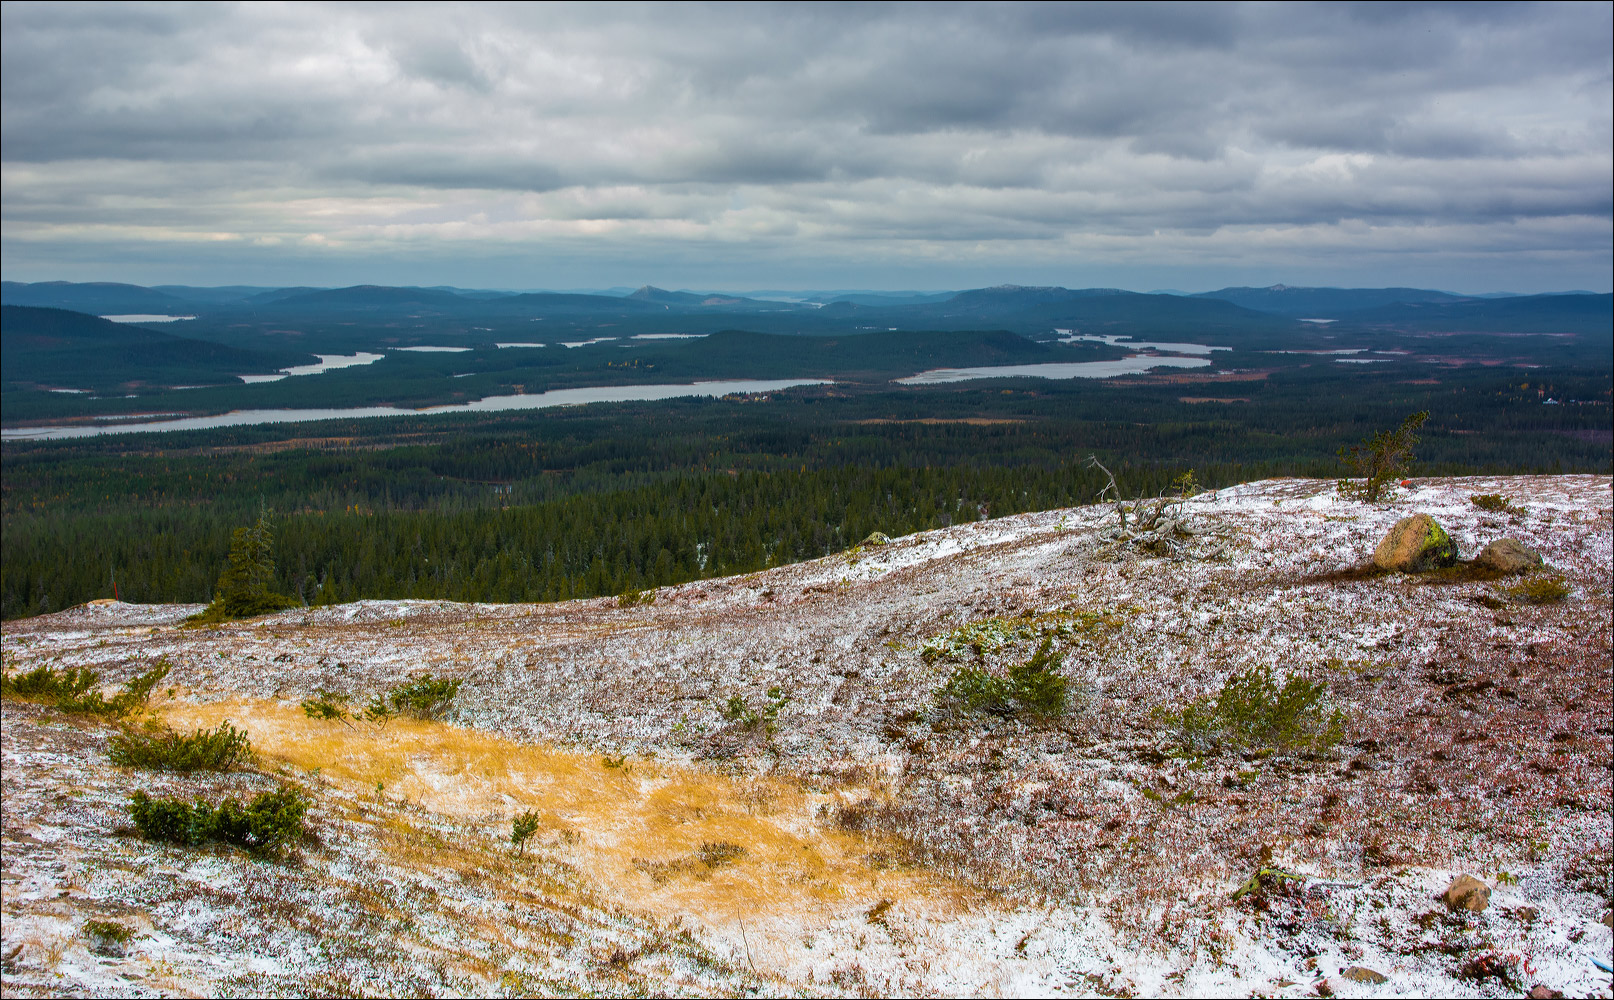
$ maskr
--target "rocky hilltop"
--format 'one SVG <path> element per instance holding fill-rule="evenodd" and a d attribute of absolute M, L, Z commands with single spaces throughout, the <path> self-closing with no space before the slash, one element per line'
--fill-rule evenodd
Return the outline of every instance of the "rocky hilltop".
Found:
<path fill-rule="evenodd" d="M 1515 995 L 1533 988 L 1609 996 L 1610 773 L 1614 744 L 1610 479 L 1578 476 L 1417 481 L 1370 505 L 1308 479 L 1256 482 L 1125 512 L 1104 505 L 1015 516 L 866 544 L 821 560 L 615 599 L 521 606 L 369 601 L 196 629 L 183 623 L 198 607 L 100 603 L 4 626 L 5 671 L 93 669 L 110 688 L 162 663 L 171 668 L 149 701 L 150 719 L 186 732 L 229 722 L 250 734 L 254 762 L 227 774 L 147 772 L 111 763 L 118 726 L 29 701 L 4 702 L 4 980 L 6 995 L 465 993 L 1272 995 Z M 149 843 L 129 826 L 132 794 L 247 798 L 287 782 L 308 792 L 307 835 L 281 857 Z M 1410 575 L 1375 566 L 1374 552 L 1398 520 L 1429 514 L 1457 552 Z M 461 682 L 442 721 L 364 721 L 361 706 L 425 675 Z M 1473 557 L 1503 537 L 1517 565 Z M 316 719 L 303 704 L 331 704 L 347 717 Z M 530 836 L 511 847 L 514 817 Z"/>

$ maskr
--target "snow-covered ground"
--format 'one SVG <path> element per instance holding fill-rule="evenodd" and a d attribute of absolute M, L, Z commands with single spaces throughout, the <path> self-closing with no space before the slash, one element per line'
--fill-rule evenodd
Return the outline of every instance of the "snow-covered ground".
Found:
<path fill-rule="evenodd" d="M 521 606 L 369 601 L 196 630 L 179 627 L 193 608 L 97 604 L 5 625 L 5 669 L 86 666 L 119 683 L 163 656 L 174 666 L 156 709 L 180 728 L 232 720 L 251 731 L 259 768 L 227 778 L 155 778 L 106 764 L 106 730 L 28 705 L 5 704 L 3 954 L 5 992 L 599 992 L 1091 995 L 1309 995 L 1326 986 L 1339 995 L 1515 995 L 1540 983 L 1573 995 L 1610 995 L 1609 958 L 1611 712 L 1611 492 L 1606 476 L 1422 480 L 1377 506 L 1339 497 L 1329 482 L 1278 479 L 1206 493 L 1184 505 L 1173 557 L 1119 539 L 1112 507 L 1083 507 L 960 525 L 762 573 L 661 589 L 652 605 L 601 599 Z M 295 865 L 165 848 L 114 834 L 134 788 L 265 789 L 284 776 L 315 789 L 313 844 Z M 1173 736 L 1167 713 L 1257 665 L 1319 681 L 1346 717 L 1345 741 L 1323 755 L 1189 752 Z M 1363 571 L 1376 543 L 1397 518 L 1430 512 L 1469 555 L 1502 535 L 1534 546 L 1571 588 L 1562 602 L 1531 606 L 1475 573 L 1409 577 Z M 960 664 L 1003 670 L 1051 634 L 1072 693 L 1069 711 L 1052 721 L 940 713 L 933 693 Z M 451 725 L 397 724 L 383 731 L 306 720 L 296 705 L 320 689 L 368 697 L 421 672 L 464 678 Z M 110 915 L 142 930 L 124 960 L 92 956 L 79 928 Z M 1487 910 L 1455 915 L 1437 897 L 1462 872 L 1493 887 Z M 545 831 L 524 859 L 509 854 L 509 818 L 527 808 L 543 813 Z M 734 723 L 722 709 L 736 695 L 757 712 L 786 697 L 772 728 Z M 1234 890 L 1262 866 L 1297 874 L 1233 901 Z M 702 865 L 712 843 L 742 847 L 737 861 Z M 1469 499 L 1502 493 L 1518 511 L 1485 512 Z M 1341 975 L 1354 967 L 1389 977 L 1378 986 Z"/>

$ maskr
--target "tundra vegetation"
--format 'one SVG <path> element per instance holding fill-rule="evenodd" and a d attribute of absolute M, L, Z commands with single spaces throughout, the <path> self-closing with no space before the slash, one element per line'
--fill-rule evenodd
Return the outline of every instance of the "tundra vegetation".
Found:
<path fill-rule="evenodd" d="M 146 839 L 194 848 L 216 841 L 257 855 L 278 856 L 303 836 L 305 815 L 312 800 L 307 792 L 295 784 L 287 784 L 276 790 L 259 793 L 244 805 L 233 798 L 226 798 L 216 804 L 199 797 L 190 802 L 177 798 L 152 798 L 143 791 L 135 791 L 130 799 L 129 814 L 139 835 Z"/>
<path fill-rule="evenodd" d="M 228 771 L 251 760 L 251 742 L 247 733 L 226 721 L 213 730 L 199 729 L 189 735 L 178 732 L 169 726 L 152 723 L 146 728 L 113 735 L 108 748 L 109 759 L 118 766 L 189 773 L 200 770 Z"/>
<path fill-rule="evenodd" d="M 154 666 L 126 682 L 110 700 L 98 689 L 99 673 L 83 668 L 69 668 L 59 671 L 47 664 L 18 675 L 0 674 L 0 697 L 49 705 L 65 713 L 117 719 L 144 712 L 153 689 L 171 671 L 171 664 L 160 658 Z"/>

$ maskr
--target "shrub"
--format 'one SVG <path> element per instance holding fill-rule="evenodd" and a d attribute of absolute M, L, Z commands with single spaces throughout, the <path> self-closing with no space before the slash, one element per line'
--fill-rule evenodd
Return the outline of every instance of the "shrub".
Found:
<path fill-rule="evenodd" d="M 51 666 L 41 666 L 24 674 L 16 675 L 0 675 L 0 697 L 15 700 L 50 703 L 63 699 L 77 699 L 97 683 L 99 675 L 93 671 L 69 668 L 59 673 Z"/>
<path fill-rule="evenodd" d="M 455 696 L 463 683 L 462 679 L 434 679 L 428 674 L 408 683 L 397 685 L 388 693 L 387 700 L 393 712 L 424 720 L 440 719 L 447 713 Z"/>
<path fill-rule="evenodd" d="M 193 847 L 212 842 L 220 842 L 242 848 L 256 855 L 277 855 L 303 835 L 303 820 L 310 802 L 308 794 L 297 785 L 284 785 L 278 790 L 258 794 L 244 807 L 231 797 L 215 806 L 200 798 L 189 803 L 177 798 L 154 799 L 139 790 L 132 795 L 129 810 L 138 833 L 146 839 Z"/>
<path fill-rule="evenodd" d="M 785 695 L 780 687 L 775 686 L 767 690 L 768 703 L 759 711 L 751 708 L 742 696 L 738 694 L 731 695 L 724 704 L 720 712 L 725 719 L 743 728 L 749 729 L 764 728 L 770 733 L 775 731 L 777 718 L 785 706 L 792 699 Z"/>
<path fill-rule="evenodd" d="M 319 690 L 315 697 L 302 701 L 301 706 L 308 718 L 326 721 L 339 721 L 347 726 L 350 713 L 346 706 L 351 696 Z"/>
<path fill-rule="evenodd" d="M 125 925 L 113 921 L 91 920 L 85 923 L 82 929 L 92 953 L 108 957 L 122 957 L 126 954 L 127 946 L 135 937 L 135 932 Z"/>
<path fill-rule="evenodd" d="M 1470 496 L 1470 503 L 1475 507 L 1481 510 L 1493 513 L 1514 514 L 1521 514 L 1525 513 L 1524 509 L 1514 505 L 1500 494 L 1476 494 Z"/>
<path fill-rule="evenodd" d="M 1534 605 L 1542 605 L 1561 602 L 1573 592 L 1562 576 L 1554 574 L 1533 575 L 1533 576 L 1514 584 L 1499 589 L 1499 595 L 1515 603 Z"/>
<path fill-rule="evenodd" d="M 62 712 L 107 717 L 121 717 L 143 710 L 153 689 L 171 670 L 169 663 L 163 657 L 150 669 L 125 683 L 119 693 L 109 700 L 94 688 L 100 677 L 95 671 L 70 668 L 59 673 L 49 666 L 43 666 L 14 678 L 9 675 L 0 676 L 0 695 L 12 699 L 50 704 Z"/>
<path fill-rule="evenodd" d="M 1417 432 L 1430 416 L 1427 410 L 1408 416 L 1394 431 L 1382 431 L 1349 449 L 1341 448 L 1337 454 L 1340 461 L 1350 467 L 1359 483 L 1353 483 L 1349 478 L 1338 481 L 1339 494 L 1373 502 L 1380 500 L 1385 489 L 1403 476 L 1414 459 L 1413 450 L 1419 440 Z"/>
<path fill-rule="evenodd" d="M 696 856 L 702 865 L 709 869 L 714 869 L 734 863 L 746 856 L 748 852 L 745 847 L 733 843 L 721 841 L 717 842 L 704 842 L 698 850 Z"/>
<path fill-rule="evenodd" d="M 1217 747 L 1304 750 L 1324 750 L 1342 741 L 1345 719 L 1342 709 L 1327 712 L 1323 703 L 1327 685 L 1291 675 L 1280 687 L 1270 668 L 1262 666 L 1229 677 L 1216 696 L 1199 698 L 1178 711 L 1161 711 L 1156 714 L 1175 728 L 1183 743 L 1197 750 Z"/>
<path fill-rule="evenodd" d="M 958 667 L 934 696 L 945 707 L 968 712 L 983 712 L 1005 716 L 1019 715 L 1050 716 L 1064 711 L 1067 699 L 1067 680 L 1057 672 L 1061 661 L 1052 653 L 1052 638 L 1045 638 L 1031 660 L 1010 667 L 1005 678 L 976 667 Z"/>
<path fill-rule="evenodd" d="M 655 603 L 657 591 L 653 588 L 641 591 L 630 589 L 616 596 L 618 607 L 625 608 L 641 605 L 650 605 Z"/>
<path fill-rule="evenodd" d="M 160 730 L 117 735 L 112 738 L 109 755 L 114 763 L 123 766 L 176 771 L 187 773 L 198 770 L 227 771 L 250 758 L 251 748 L 247 733 L 226 722 L 213 731 L 199 729 L 192 735 L 184 735 L 166 726 Z"/>
<path fill-rule="evenodd" d="M 350 718 L 357 717 L 383 728 L 393 717 L 401 715 L 428 721 L 441 719 L 446 715 L 462 683 L 462 679 L 436 679 L 427 674 L 391 688 L 386 694 L 375 694 L 362 712 L 354 712 L 347 708 L 352 696 L 321 690 L 313 697 L 300 703 L 307 717 L 325 721 L 339 721 L 348 726 Z"/>

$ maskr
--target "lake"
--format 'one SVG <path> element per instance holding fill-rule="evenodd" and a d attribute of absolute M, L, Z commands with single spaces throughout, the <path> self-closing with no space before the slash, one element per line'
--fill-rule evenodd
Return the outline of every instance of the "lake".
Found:
<path fill-rule="evenodd" d="M 241 410 L 216 415 L 136 423 L 101 424 L 86 426 L 19 427 L 0 431 L 0 440 L 56 440 L 126 433 L 187 430 L 338 419 L 408 416 L 537 409 L 602 402 L 649 401 L 681 397 L 763 393 L 804 385 L 829 384 L 829 380 L 820 379 L 790 380 L 739 380 L 657 385 L 618 386 L 559 389 L 543 393 L 496 396 L 470 402 L 415 409 L 385 406 L 320 409 Z M 130 420 L 132 416 L 100 418 L 106 420 Z"/>
<path fill-rule="evenodd" d="M 1199 357 L 1140 356 L 1109 361 L 1056 363 L 935 369 L 895 380 L 899 384 L 920 385 L 947 383 L 978 379 L 1009 377 L 1034 377 L 1051 379 L 1102 378 L 1141 373 L 1157 368 L 1194 368 L 1210 366 L 1210 359 Z"/>

